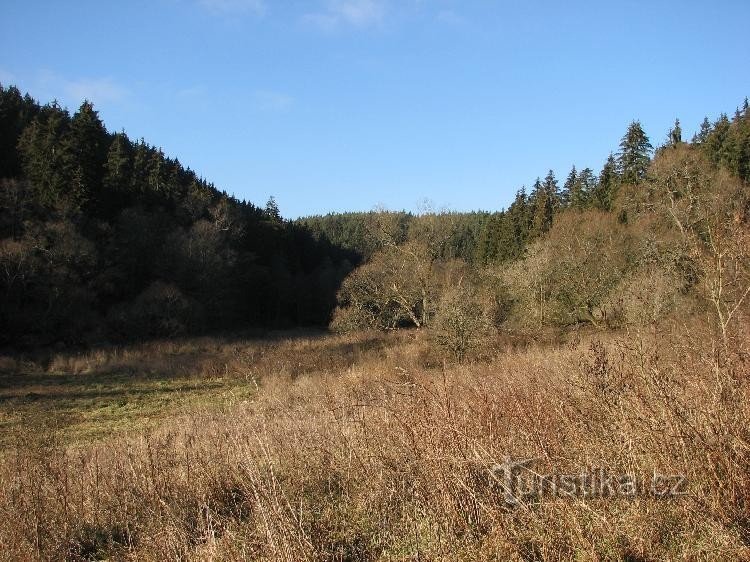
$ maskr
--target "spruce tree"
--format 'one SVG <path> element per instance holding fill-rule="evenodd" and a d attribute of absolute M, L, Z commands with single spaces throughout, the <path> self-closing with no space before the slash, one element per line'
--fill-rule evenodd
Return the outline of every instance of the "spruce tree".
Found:
<path fill-rule="evenodd" d="M 524 243 L 517 235 L 511 214 L 507 211 L 498 214 L 496 226 L 496 243 L 497 247 L 495 261 L 501 263 L 516 259 L 521 255 Z"/>
<path fill-rule="evenodd" d="M 617 164 L 613 154 L 610 154 L 600 174 L 598 183 L 593 191 L 591 200 L 594 207 L 603 210 L 607 211 L 611 210 L 619 181 L 617 170 Z"/>
<path fill-rule="evenodd" d="M 551 227 L 556 204 L 556 181 L 553 174 L 550 171 L 543 184 L 538 177 L 535 182 L 531 196 L 533 213 L 531 232 L 531 236 L 535 238 L 540 236 L 547 232 Z"/>
<path fill-rule="evenodd" d="M 653 148 L 639 121 L 633 121 L 628 128 L 620 143 L 620 151 L 618 155 L 618 171 L 624 183 L 637 184 L 641 182 L 645 177 L 650 161 L 650 154 Z"/>
<path fill-rule="evenodd" d="M 513 202 L 506 213 L 506 220 L 511 231 L 510 246 L 506 252 L 508 259 L 515 259 L 521 256 L 529 237 L 532 224 L 532 219 L 531 206 L 524 186 L 517 192 Z"/>
<path fill-rule="evenodd" d="M 162 190 L 166 181 L 164 175 L 164 162 L 165 158 L 162 149 L 153 150 L 149 159 L 147 177 L 147 182 L 150 190 L 154 192 L 158 192 Z"/>
<path fill-rule="evenodd" d="M 592 169 L 587 167 L 582 170 L 578 175 L 576 183 L 575 195 L 571 201 L 571 206 L 578 209 L 582 209 L 588 207 L 590 204 L 592 196 L 597 184 L 597 179 Z"/>
<path fill-rule="evenodd" d="M 492 215 L 483 228 L 477 242 L 475 254 L 475 259 L 480 263 L 484 265 L 495 262 L 500 254 L 500 245 L 503 243 L 502 238 L 502 227 L 501 222 L 503 219 L 503 213 L 497 213 Z"/>
<path fill-rule="evenodd" d="M 699 132 L 695 134 L 692 140 L 693 144 L 704 144 L 711 132 L 711 125 L 709 121 L 708 117 L 704 117 L 704 119 L 700 127 Z"/>
<path fill-rule="evenodd" d="M 680 125 L 679 119 L 676 119 L 674 125 L 670 130 L 668 136 L 668 146 L 676 146 L 682 142 L 682 133 Z"/>
<path fill-rule="evenodd" d="M 274 221 L 281 221 L 281 217 L 280 210 L 274 196 L 270 196 L 266 204 L 265 211 L 267 216 Z"/>
<path fill-rule="evenodd" d="M 70 117 L 67 111 L 61 108 L 56 101 L 49 105 L 43 107 L 28 127 L 24 130 L 19 141 L 19 148 L 25 176 L 30 181 L 38 201 L 44 205 L 53 205 L 63 198 L 71 202 L 75 208 L 79 202 L 81 194 L 74 191 L 72 160 L 67 139 L 70 127 Z"/>
<path fill-rule="evenodd" d="M 103 199 L 111 198 L 114 194 L 125 194 L 129 188 L 131 179 L 132 167 L 132 145 L 124 132 L 114 135 L 107 154 L 107 158 L 104 167 L 104 173 L 103 184 L 104 190 Z"/>
<path fill-rule="evenodd" d="M 135 193 L 142 193 L 147 190 L 150 155 L 151 150 L 145 142 L 143 138 L 136 145 L 134 151 L 131 176 L 130 189 Z"/>
<path fill-rule="evenodd" d="M 563 208 L 571 206 L 571 202 L 576 196 L 576 192 L 579 186 L 577 171 L 575 165 L 573 165 L 570 172 L 567 177 L 560 195 L 560 203 Z"/>
<path fill-rule="evenodd" d="M 551 204 L 553 212 L 556 212 L 561 206 L 561 196 L 558 183 L 553 171 L 549 170 L 544 182 L 544 186 L 545 192 Z"/>
<path fill-rule="evenodd" d="M 715 164 L 719 164 L 724 154 L 724 147 L 731 125 L 731 124 L 726 114 L 722 113 L 719 118 L 713 126 L 712 130 L 703 144 L 709 159 Z"/>
<path fill-rule="evenodd" d="M 88 197 L 100 190 L 107 153 L 107 148 L 109 137 L 105 128 L 97 113 L 90 102 L 84 101 L 71 120 L 70 131 L 67 137 L 72 168 L 77 189 L 83 196 Z"/>
<path fill-rule="evenodd" d="M 6 89 L 0 87 L 0 178 L 14 178 L 21 174 L 22 168 L 18 153 L 16 149 L 22 132 L 30 123 L 39 110 L 36 103 L 29 95 L 23 96 L 17 88 L 12 86 Z"/>

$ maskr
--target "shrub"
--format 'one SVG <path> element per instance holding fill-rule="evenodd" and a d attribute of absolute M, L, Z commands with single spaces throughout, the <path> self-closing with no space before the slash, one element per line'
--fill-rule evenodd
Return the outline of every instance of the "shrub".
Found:
<path fill-rule="evenodd" d="M 456 361 L 463 362 L 466 358 L 468 353 L 477 347 L 481 340 L 482 335 L 486 333 L 489 323 L 486 318 L 481 304 L 474 288 L 459 285 L 446 291 L 441 298 L 433 326 L 433 336 L 438 346 L 450 354 Z"/>
<path fill-rule="evenodd" d="M 137 297 L 132 304 L 114 308 L 108 318 L 111 329 L 127 339 L 139 339 L 151 337 L 167 337 L 180 335 L 189 331 L 197 316 L 196 304 L 192 302 L 174 285 L 157 281 L 151 285 Z"/>

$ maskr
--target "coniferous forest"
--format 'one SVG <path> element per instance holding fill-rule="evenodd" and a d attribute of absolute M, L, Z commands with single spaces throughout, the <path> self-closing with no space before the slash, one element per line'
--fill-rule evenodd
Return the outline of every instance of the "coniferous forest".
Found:
<path fill-rule="evenodd" d="M 32 345 L 58 343 L 76 344 L 137 339 L 242 328 L 326 325 L 334 305 L 337 287 L 359 258 L 356 251 L 342 249 L 312 234 L 305 226 L 283 220 L 272 198 L 264 208 L 228 195 L 144 140 L 132 141 L 124 132 L 109 133 L 91 104 L 85 101 L 73 115 L 54 102 L 43 106 L 14 87 L 0 88 L 0 177 L 2 181 L 0 220 L 2 244 L 2 344 Z"/>

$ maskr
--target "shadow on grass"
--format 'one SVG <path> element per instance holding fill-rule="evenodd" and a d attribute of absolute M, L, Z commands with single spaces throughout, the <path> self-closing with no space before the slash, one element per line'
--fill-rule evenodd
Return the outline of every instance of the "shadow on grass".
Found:
<path fill-rule="evenodd" d="M 64 442 L 87 440 L 94 436 L 105 436 L 115 430 L 141 429 L 159 420 L 194 407 L 215 407 L 230 401 L 248 399 L 257 389 L 256 378 L 279 375 L 293 377 L 320 372 L 341 372 L 361 359 L 363 355 L 379 357 L 390 342 L 388 335 L 373 333 L 354 337 L 330 338 L 323 331 L 297 330 L 267 334 L 266 338 L 249 340 L 242 334 L 224 339 L 208 338 L 169 340 L 119 347 L 109 347 L 77 353 L 48 350 L 42 361 L 15 358 L 0 364 L 0 449 L 6 448 L 21 435 L 24 439 L 51 431 L 62 432 Z"/>

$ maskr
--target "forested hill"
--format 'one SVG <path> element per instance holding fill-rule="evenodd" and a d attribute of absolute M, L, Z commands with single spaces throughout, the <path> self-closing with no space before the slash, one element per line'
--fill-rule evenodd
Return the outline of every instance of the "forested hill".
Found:
<path fill-rule="evenodd" d="M 656 149 L 637 120 L 629 124 L 616 153 L 611 154 L 599 172 L 573 167 L 564 180 L 547 171 L 527 189 L 521 188 L 508 208 L 499 212 L 426 212 L 417 215 L 403 212 L 342 213 L 285 221 L 272 198 L 263 208 L 231 197 L 143 140 L 133 141 L 124 133 L 109 133 L 91 104 L 85 101 L 73 115 L 55 103 L 41 105 L 14 87 L 0 88 L 0 345 L 80 344 L 254 327 L 269 328 L 327 324 L 343 310 L 366 319 L 367 326 L 428 325 L 456 267 L 468 270 L 461 280 L 486 271 L 486 278 L 498 280 L 495 269 L 518 271 L 523 280 L 541 254 L 559 257 L 543 287 L 557 294 L 560 322 L 578 322 L 593 316 L 576 311 L 600 309 L 606 297 L 612 300 L 614 281 L 587 295 L 548 280 L 581 262 L 568 242 L 582 239 L 574 224 L 598 225 L 589 235 L 598 240 L 618 240 L 626 224 L 628 237 L 642 241 L 631 262 L 642 263 L 656 239 L 672 235 L 646 223 L 684 203 L 680 181 L 679 165 L 707 179 L 703 196 L 730 197 L 742 224 L 748 224 L 747 183 L 750 178 L 750 115 L 747 100 L 731 119 L 723 114 L 713 124 L 706 119 L 691 142 L 684 142 L 678 121 Z M 509 293 L 511 281 L 499 287 L 475 282 L 488 290 L 500 323 L 507 321 L 510 310 L 523 311 L 524 292 Z M 728 172 L 741 187 L 719 196 L 720 172 Z M 621 267 L 622 279 L 635 279 L 630 262 Z M 343 283 L 348 274 L 364 259 L 368 263 Z M 622 246 L 611 249 L 618 259 L 626 257 Z M 590 263 L 602 264 L 598 248 Z M 543 325 L 553 317 L 545 313 L 537 324 Z M 612 267 L 595 279 L 609 279 Z"/>
<path fill-rule="evenodd" d="M 420 216 L 405 212 L 389 213 L 396 242 L 400 243 L 419 236 L 425 220 L 440 224 L 440 229 L 446 232 L 437 251 L 441 260 L 460 259 L 479 267 L 513 261 L 522 257 L 529 245 L 549 232 L 557 214 L 564 212 L 600 211 L 619 214 L 620 221 L 627 221 L 625 199 L 629 188 L 645 182 L 654 155 L 658 156 L 663 149 L 678 146 L 689 147 L 700 153 L 712 167 L 725 169 L 745 182 L 750 181 L 750 113 L 746 98 L 742 106 L 737 108 L 732 118 L 723 113 L 712 123 L 706 117 L 691 140 L 684 139 L 679 119 L 668 132 L 662 144 L 655 146 L 637 120 L 628 126 L 616 151 L 611 153 L 599 171 L 573 166 L 565 178 L 557 178 L 552 170 L 543 172 L 528 188 L 520 187 L 508 208 L 497 212 L 429 212 Z M 380 212 L 366 213 L 336 213 L 299 219 L 298 223 L 313 232 L 316 237 L 355 251 L 368 259 L 377 249 L 377 242 L 369 235 L 370 225 Z"/>
<path fill-rule="evenodd" d="M 0 88 L 0 327 L 0 344 L 27 345 L 130 339 L 251 326 L 278 327 L 327 323 L 336 301 L 337 287 L 359 258 L 356 253 L 313 238 L 304 226 L 283 220 L 273 199 L 263 208 L 227 195 L 155 147 L 106 130 L 93 106 L 85 101 L 73 115 L 56 103 L 41 105 L 14 87 Z"/>

